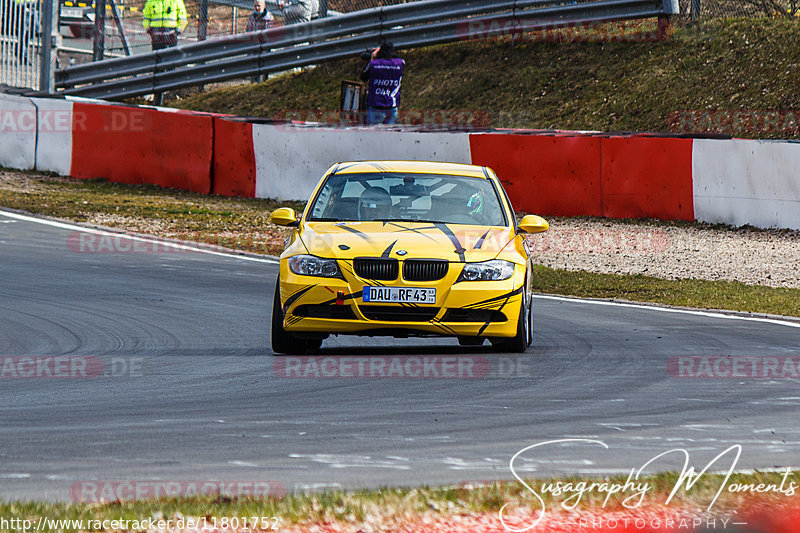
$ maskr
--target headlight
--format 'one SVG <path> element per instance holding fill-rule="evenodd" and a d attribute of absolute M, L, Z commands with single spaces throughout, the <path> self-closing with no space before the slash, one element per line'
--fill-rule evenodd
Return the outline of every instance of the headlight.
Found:
<path fill-rule="evenodd" d="M 340 270 L 336 261 L 332 259 L 325 259 L 309 255 L 299 255 L 289 258 L 288 262 L 290 270 L 295 274 L 311 276 L 326 277 L 342 277 Z"/>
<path fill-rule="evenodd" d="M 510 278 L 514 271 L 514 263 L 503 260 L 492 260 L 488 261 L 475 263 L 466 263 L 457 281 L 479 281 L 502 280 Z"/>

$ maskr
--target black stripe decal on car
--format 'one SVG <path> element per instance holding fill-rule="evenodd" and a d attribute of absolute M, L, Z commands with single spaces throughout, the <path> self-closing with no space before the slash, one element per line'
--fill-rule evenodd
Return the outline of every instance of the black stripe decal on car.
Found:
<path fill-rule="evenodd" d="M 285 310 L 301 296 L 308 291 L 317 285 L 312 285 L 299 290 L 289 297 L 284 304 L 283 308 Z"/>
<path fill-rule="evenodd" d="M 520 286 L 520 287 L 508 293 L 477 302 L 463 306 L 465 308 L 469 309 L 486 307 L 486 303 L 487 304 L 494 302 L 498 302 L 503 300 L 507 300 L 516 295 L 524 291 L 524 286 Z"/>
<path fill-rule="evenodd" d="M 465 262 L 465 257 L 464 252 L 466 251 L 462 244 L 458 238 L 448 226 L 444 223 L 434 223 L 435 227 L 441 231 L 449 238 L 451 242 L 454 246 L 454 250 L 459 256 L 460 262 Z"/>
<path fill-rule="evenodd" d="M 381 256 L 381 258 L 389 258 L 393 247 L 394 247 L 397 242 L 397 240 L 396 240 L 390 244 L 383 252 Z"/>
<path fill-rule="evenodd" d="M 372 244 L 372 242 L 370 238 L 365 234 L 354 228 L 350 227 L 346 225 L 339 225 L 335 226 L 338 227 L 354 234 L 365 240 L 371 244 Z"/>
<path fill-rule="evenodd" d="M 474 249 L 481 249 L 482 246 L 486 238 L 490 232 L 492 230 L 488 230 L 479 238 L 474 247 Z"/>

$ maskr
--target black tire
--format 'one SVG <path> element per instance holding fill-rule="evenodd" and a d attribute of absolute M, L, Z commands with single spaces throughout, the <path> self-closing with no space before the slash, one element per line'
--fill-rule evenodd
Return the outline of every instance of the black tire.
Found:
<path fill-rule="evenodd" d="M 509 339 L 498 339 L 493 341 L 493 350 L 500 352 L 524 353 L 532 342 L 532 312 L 529 297 L 523 290 L 517 330 L 515 336 Z"/>
<path fill-rule="evenodd" d="M 283 326 L 284 315 L 280 300 L 279 291 L 279 279 L 276 283 L 271 324 L 271 346 L 273 351 L 277 354 L 281 354 L 300 355 L 305 353 L 309 350 L 316 351 L 321 347 L 322 340 L 315 340 L 309 341 L 298 338 L 285 330 Z"/>
<path fill-rule="evenodd" d="M 533 307 L 532 294 L 528 301 L 528 345 L 526 348 L 531 346 L 533 343 L 534 319 L 533 321 Z"/>
<path fill-rule="evenodd" d="M 306 346 L 305 353 L 317 353 L 320 349 L 322 345 L 323 341 L 322 339 L 316 339 L 312 340 L 304 340 Z"/>

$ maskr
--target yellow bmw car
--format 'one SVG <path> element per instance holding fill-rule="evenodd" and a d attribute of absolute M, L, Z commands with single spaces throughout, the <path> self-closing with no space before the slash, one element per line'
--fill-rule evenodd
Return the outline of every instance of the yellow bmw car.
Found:
<path fill-rule="evenodd" d="M 445 336 L 457 338 L 462 345 L 478 346 L 488 339 L 498 351 L 525 352 L 532 340 L 531 280 L 532 264 L 525 235 L 548 230 L 548 223 L 539 216 L 527 215 L 517 224 L 510 201 L 495 173 L 487 167 L 437 162 L 373 161 L 337 163 L 330 167 L 318 183 L 302 215 L 287 207 L 274 210 L 269 219 L 274 224 L 294 228 L 280 259 L 280 273 L 275 293 L 271 329 L 271 345 L 276 354 L 316 352 L 330 334 L 409 336 Z"/>

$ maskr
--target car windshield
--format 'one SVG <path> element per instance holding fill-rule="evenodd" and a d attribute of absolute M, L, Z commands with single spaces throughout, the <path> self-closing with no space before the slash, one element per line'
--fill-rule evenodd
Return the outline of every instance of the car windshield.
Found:
<path fill-rule="evenodd" d="M 434 222 L 491 226 L 506 226 L 507 222 L 498 193 L 490 179 L 460 176 L 393 173 L 333 174 L 329 176 L 315 199 L 309 212 L 308 220 L 351 221 L 383 221 Z"/>

